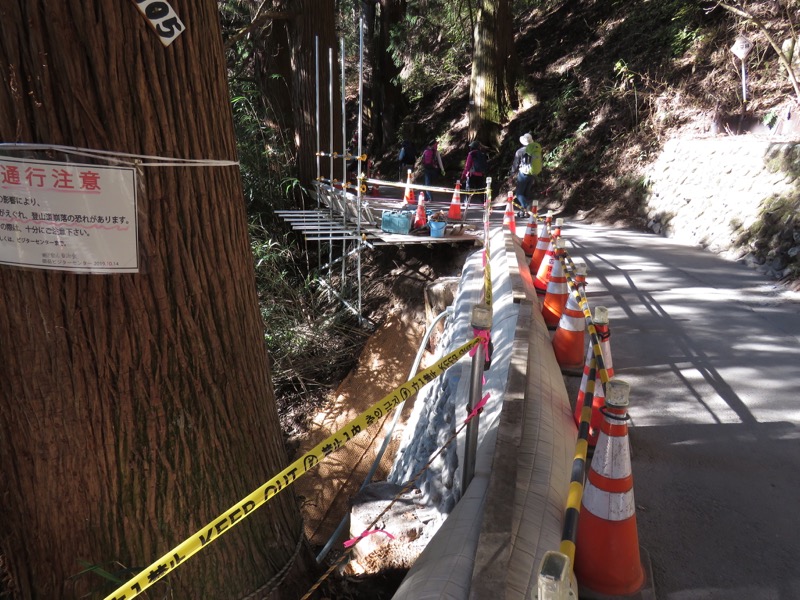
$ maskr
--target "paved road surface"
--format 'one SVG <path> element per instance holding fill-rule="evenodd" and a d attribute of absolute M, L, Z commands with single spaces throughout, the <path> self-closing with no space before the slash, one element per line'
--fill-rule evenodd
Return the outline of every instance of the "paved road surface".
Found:
<path fill-rule="evenodd" d="M 797 295 L 788 295 L 752 269 L 657 236 L 609 228 L 570 224 L 564 230 L 571 256 L 584 259 L 589 267 L 589 298 L 592 306 L 609 306 L 615 376 L 631 382 L 632 462 L 640 544 L 650 553 L 658 600 L 800 600 L 800 521 L 797 510 L 800 503 L 800 302 Z"/>

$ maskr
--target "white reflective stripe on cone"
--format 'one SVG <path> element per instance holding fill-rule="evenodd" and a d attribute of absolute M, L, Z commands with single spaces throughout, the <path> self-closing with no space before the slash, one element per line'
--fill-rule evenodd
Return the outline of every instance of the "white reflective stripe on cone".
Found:
<path fill-rule="evenodd" d="M 591 464 L 591 470 L 599 475 L 609 479 L 623 479 L 632 475 L 630 453 L 628 437 L 610 436 L 602 434 L 597 444 Z"/>
<path fill-rule="evenodd" d="M 613 362 L 610 347 L 610 339 L 600 342 L 601 351 L 604 359 L 604 365 L 608 373 L 609 378 L 613 377 Z"/>
<path fill-rule="evenodd" d="M 602 519 L 610 521 L 623 521 L 632 517 L 635 515 L 635 509 L 633 489 L 623 493 L 613 493 L 602 491 L 588 481 L 582 497 L 582 510 L 587 510 L 592 514 Z"/>
<path fill-rule="evenodd" d="M 576 317 L 572 317 L 566 314 L 562 314 L 558 327 L 561 329 L 568 331 L 575 331 L 579 332 L 585 330 L 585 324 L 583 319 L 579 319 Z"/>

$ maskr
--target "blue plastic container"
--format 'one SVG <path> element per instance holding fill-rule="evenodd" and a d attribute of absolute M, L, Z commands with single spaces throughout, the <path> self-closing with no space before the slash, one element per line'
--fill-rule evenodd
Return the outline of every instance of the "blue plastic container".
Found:
<path fill-rule="evenodd" d="M 381 230 L 390 233 L 405 234 L 409 234 L 413 219 L 413 213 L 404 211 L 383 211 L 381 221 Z"/>
<path fill-rule="evenodd" d="M 430 232 L 430 236 L 440 238 L 445 237 L 445 230 L 447 223 L 443 221 L 429 221 Z"/>

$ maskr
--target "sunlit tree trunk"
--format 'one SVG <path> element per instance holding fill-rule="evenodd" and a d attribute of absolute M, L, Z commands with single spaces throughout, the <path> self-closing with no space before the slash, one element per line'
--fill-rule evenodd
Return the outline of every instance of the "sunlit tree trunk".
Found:
<path fill-rule="evenodd" d="M 289 36 L 293 79 L 292 102 L 295 130 L 295 140 L 298 151 L 298 170 L 301 183 L 307 186 L 316 176 L 316 127 L 317 87 L 315 75 L 315 37 L 319 36 L 320 72 L 319 92 L 320 114 L 320 125 L 323 151 L 329 151 L 330 101 L 329 48 L 333 53 L 333 144 L 335 152 L 342 152 L 344 148 L 341 131 L 341 87 L 338 49 L 335 30 L 335 0 L 293 0 L 287 4 L 294 15 L 289 24 Z M 341 161 L 337 160 L 334 166 L 334 177 L 341 178 Z M 328 159 L 322 161 L 323 176 L 329 176 Z"/>
<path fill-rule="evenodd" d="M 508 0 L 482 0 L 475 28 L 473 62 L 470 89 L 469 131 L 471 139 L 476 139 L 493 148 L 498 145 L 502 122 L 508 99 L 507 76 L 509 53 L 508 46 L 512 43 L 510 25 Z"/>
<path fill-rule="evenodd" d="M 378 30 L 375 41 L 375 108 L 372 123 L 377 147 L 385 150 L 398 144 L 398 125 L 405 111 L 404 100 L 401 89 L 395 82 L 400 72 L 389 51 L 391 30 L 400 22 L 405 14 L 406 0 L 380 0 L 380 13 L 378 21 Z"/>
<path fill-rule="evenodd" d="M 0 580 L 15 599 L 101 598 L 117 586 L 93 573 L 70 579 L 89 565 L 101 565 L 125 580 L 198 530 L 286 466 L 258 310 L 239 173 L 232 166 L 142 167 L 138 169 L 139 256 L 142 270 L 137 274 L 93 275 L 0 266 L 0 342 L 0 566 Z M 236 154 L 216 2 L 212 0 L 169 0 L 187 28 L 168 48 L 162 45 L 133 2 L 100 0 L 4 0 L 0 9 L 0 141 L 63 145 L 184 159 L 234 159 Z M 309 554 L 303 549 L 301 520 L 291 490 L 282 494 L 153 586 L 150 598 L 241 598 L 266 584 L 285 565 L 292 565 L 275 598 L 298 598 L 308 586 Z M 63 152 L 37 153 L 48 160 L 64 160 Z"/>

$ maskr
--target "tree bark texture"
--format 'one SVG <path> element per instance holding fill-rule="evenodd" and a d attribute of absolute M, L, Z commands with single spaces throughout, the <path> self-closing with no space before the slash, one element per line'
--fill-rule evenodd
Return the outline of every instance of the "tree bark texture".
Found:
<path fill-rule="evenodd" d="M 389 51 L 391 30 L 402 20 L 406 9 L 406 0 L 380 0 L 380 15 L 375 47 L 375 107 L 373 115 L 373 125 L 376 147 L 385 150 L 393 146 L 398 146 L 398 127 L 405 110 L 404 101 L 401 88 L 395 83 L 400 71 Z"/>
<path fill-rule="evenodd" d="M 254 68 L 257 84 L 267 110 L 267 127 L 276 132 L 276 136 L 280 137 L 288 147 L 294 148 L 294 123 L 291 98 L 293 78 L 290 59 L 288 26 L 290 22 L 286 19 L 276 19 L 270 21 L 253 33 Z M 287 171 L 284 164 L 266 165 L 276 178 Z"/>
<path fill-rule="evenodd" d="M 490 147 L 498 147 L 505 96 L 505 88 L 507 63 L 506 40 L 501 40 L 498 34 L 500 29 L 500 16 L 508 14 L 507 0 L 482 0 L 475 28 L 473 62 L 470 89 L 469 131 L 471 139 L 476 139 Z"/>
<path fill-rule="evenodd" d="M 319 88 L 321 149 L 325 152 L 330 152 L 330 88 L 329 49 L 333 49 L 333 152 L 343 153 L 346 140 L 342 140 L 341 125 L 341 85 L 338 49 L 335 30 L 335 0 L 293 0 L 291 4 L 295 17 L 291 20 L 289 34 L 293 79 L 292 102 L 295 125 L 295 141 L 298 151 L 297 157 L 299 178 L 302 185 L 307 186 L 316 178 L 316 119 L 317 95 L 315 56 L 315 38 L 319 36 L 319 61 L 320 71 Z M 334 177 L 340 179 L 342 172 L 342 159 L 336 159 L 334 166 Z M 321 161 L 322 177 L 329 177 L 329 158 Z"/>
<path fill-rule="evenodd" d="M 503 94 L 500 104 L 501 111 L 508 111 L 512 107 L 518 106 L 519 100 L 516 85 L 519 70 L 518 59 L 515 48 L 514 39 L 513 17 L 509 0 L 498 0 L 496 31 L 498 59 L 501 71 L 501 78 Z M 501 115 L 501 121 L 505 121 L 505 115 Z"/>
<path fill-rule="evenodd" d="M 0 373 L 0 556 L 13 598 L 102 598 L 118 586 L 92 574 L 69 578 L 93 563 L 109 571 L 132 568 L 122 579 L 147 566 L 281 470 L 286 463 L 271 385 L 258 307 L 238 168 L 210 167 L 139 167 L 138 192 L 140 274 L 93 275 L 0 266 L 0 338 L 4 349 Z M 169 0 L 187 29 L 166 49 L 131 0 L 4 0 L 0 8 L 0 141 L 46 143 L 185 159 L 233 159 L 236 153 L 216 3 L 212 0 Z M 294 555 L 302 528 L 292 491 L 285 492 L 153 586 L 154 597 L 195 598 L 240 598 L 264 585 L 285 563 L 297 563 L 275 598 L 296 598 L 308 587 L 303 578 L 308 553 Z M 40 159 L 65 160 L 63 153 L 36 154 Z"/>

